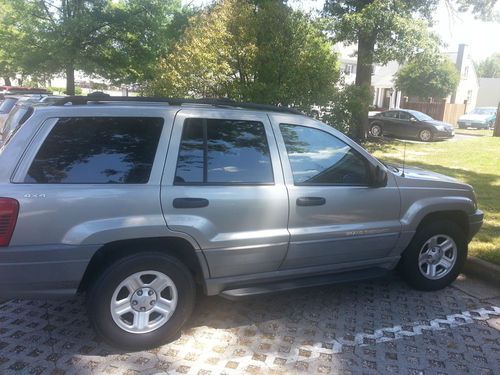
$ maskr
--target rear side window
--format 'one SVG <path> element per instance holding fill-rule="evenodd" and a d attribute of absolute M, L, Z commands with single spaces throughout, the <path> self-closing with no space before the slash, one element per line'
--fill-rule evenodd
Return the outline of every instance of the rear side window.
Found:
<path fill-rule="evenodd" d="M 25 179 L 25 183 L 45 183 L 52 184 L 56 183 L 133 184 L 147 183 L 149 179 L 163 125 L 163 118 L 125 117 L 81 117 L 77 118 L 61 118 L 52 129 L 39 150 L 29 169 Z"/>
<path fill-rule="evenodd" d="M 269 149 L 264 127 L 261 122 L 251 121 L 213 119 L 203 119 L 193 118 L 185 120 L 181 141 L 174 183 L 179 185 L 186 184 L 269 184 L 274 182 Z"/>

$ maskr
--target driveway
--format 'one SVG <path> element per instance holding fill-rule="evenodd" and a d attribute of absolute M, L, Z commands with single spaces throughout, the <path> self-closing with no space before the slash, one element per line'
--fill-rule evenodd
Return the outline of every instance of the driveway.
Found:
<path fill-rule="evenodd" d="M 55 301 L 15 300 L 0 305 L 0 374 L 53 374 L 291 374 L 498 374 L 500 367 L 500 290 L 463 278 L 452 286 L 437 292 L 422 292 L 411 290 L 395 276 L 377 281 L 311 288 L 232 301 L 217 297 L 201 298 L 189 326 L 175 342 L 153 350 L 133 353 L 120 352 L 96 340 L 85 316 L 82 299 Z"/>

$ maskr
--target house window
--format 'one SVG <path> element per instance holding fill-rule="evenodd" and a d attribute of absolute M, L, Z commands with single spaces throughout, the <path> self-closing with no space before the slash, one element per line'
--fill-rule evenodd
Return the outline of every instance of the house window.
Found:
<path fill-rule="evenodd" d="M 467 79 L 468 78 L 469 68 L 467 65 L 464 69 L 462 77 L 465 79 Z"/>
<path fill-rule="evenodd" d="M 345 75 L 350 76 L 348 75 L 354 74 L 355 68 L 354 70 L 355 65 L 353 64 L 346 64 L 344 68 L 344 71 Z"/>
<path fill-rule="evenodd" d="M 468 90 L 467 95 L 467 100 L 469 103 L 472 99 L 472 92 L 473 94 L 472 90 Z"/>

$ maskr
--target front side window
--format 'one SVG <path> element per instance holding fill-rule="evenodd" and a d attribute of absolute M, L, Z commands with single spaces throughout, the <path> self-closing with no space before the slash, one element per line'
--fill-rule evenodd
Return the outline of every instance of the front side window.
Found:
<path fill-rule="evenodd" d="M 409 113 L 401 111 L 399 113 L 399 117 L 401 120 L 405 120 L 409 121 L 410 120 L 412 116 Z"/>
<path fill-rule="evenodd" d="M 160 118 L 130 117 L 76 117 L 59 119 L 40 148 L 28 171 L 25 183 L 84 183 L 105 184 L 109 183 L 126 184 L 148 183 L 162 129 L 164 120 Z"/>
<path fill-rule="evenodd" d="M 265 132 L 264 125 L 260 122 L 254 121 L 211 119 L 192 118 L 186 120 L 184 124 L 177 164 L 174 183 L 179 185 L 186 184 L 270 184 L 274 182 L 269 148 Z"/>
<path fill-rule="evenodd" d="M 336 137 L 321 130 L 297 125 L 281 124 L 280 128 L 285 144 L 292 170 L 295 185 L 309 185 L 313 184 L 334 185 L 369 185 L 371 180 L 367 161 L 351 147 Z"/>

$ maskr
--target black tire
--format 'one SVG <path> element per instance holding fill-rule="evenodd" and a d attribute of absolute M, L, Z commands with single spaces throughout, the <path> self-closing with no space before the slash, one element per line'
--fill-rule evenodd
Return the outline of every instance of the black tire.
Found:
<path fill-rule="evenodd" d="M 458 276 L 466 260 L 468 249 L 467 241 L 462 228 L 452 221 L 446 220 L 441 220 L 430 222 L 421 227 L 415 235 L 410 244 L 403 254 L 398 268 L 404 280 L 414 288 L 420 290 L 431 291 L 441 289 L 451 284 Z M 437 279 L 430 279 L 424 276 L 419 267 L 419 260 L 420 252 L 425 243 L 432 237 L 441 234 L 447 235 L 452 238 L 456 245 L 457 249 L 457 258 L 455 263 L 449 272 L 441 278 Z"/>
<path fill-rule="evenodd" d="M 434 139 L 434 135 L 432 130 L 430 129 L 424 129 L 420 131 L 418 135 L 419 140 L 423 142 L 429 142 L 433 140 Z M 424 135 L 426 131 L 430 132 L 430 138 L 426 139 L 424 136 Z"/>
<path fill-rule="evenodd" d="M 92 285 L 87 295 L 87 307 L 89 320 L 98 335 L 113 346 L 127 350 L 142 350 L 152 348 L 169 342 L 176 338 L 180 330 L 191 315 L 195 300 L 195 285 L 190 271 L 177 258 L 160 253 L 152 252 L 148 252 L 125 257 L 110 265 L 105 271 Z M 173 282 L 177 290 L 177 305 L 171 317 L 161 326 L 153 331 L 146 333 L 131 333 L 119 327 L 114 321 L 111 313 L 110 306 L 113 294 L 121 282 L 134 273 L 149 270 L 158 271 L 168 276 Z"/>
<path fill-rule="evenodd" d="M 374 137 L 382 137 L 383 135 L 383 129 L 380 123 L 375 123 L 371 125 L 370 130 L 370 134 Z M 374 129 L 377 130 L 377 129 L 379 130 L 374 132 Z"/>

